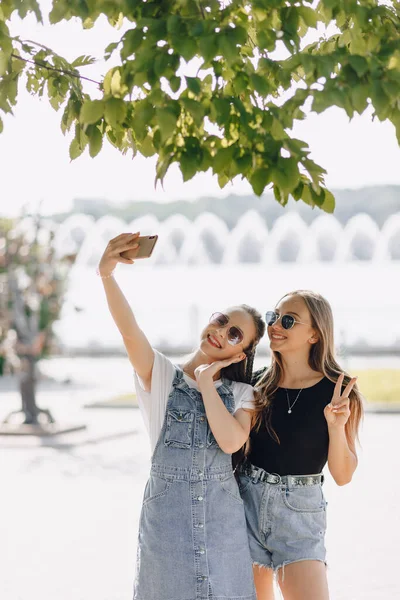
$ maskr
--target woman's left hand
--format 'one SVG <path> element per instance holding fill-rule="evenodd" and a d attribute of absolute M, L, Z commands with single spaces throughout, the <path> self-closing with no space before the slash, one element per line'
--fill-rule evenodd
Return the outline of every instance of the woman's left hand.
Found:
<path fill-rule="evenodd" d="M 196 380 L 199 384 L 203 383 L 206 381 L 212 381 L 214 376 L 222 369 L 234 363 L 241 362 L 247 356 L 243 353 L 224 360 L 216 361 L 210 364 L 204 364 L 200 365 L 196 368 L 194 372 Z"/>
<path fill-rule="evenodd" d="M 341 393 L 344 377 L 343 372 L 339 377 L 336 383 L 333 396 L 331 402 L 324 408 L 324 413 L 328 426 L 344 427 L 348 420 L 351 413 L 349 396 L 357 380 L 357 377 L 352 378 L 342 393 Z"/>

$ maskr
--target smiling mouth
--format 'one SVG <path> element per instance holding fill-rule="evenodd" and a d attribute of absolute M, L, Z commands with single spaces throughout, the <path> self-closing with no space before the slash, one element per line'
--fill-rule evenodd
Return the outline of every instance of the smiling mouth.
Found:
<path fill-rule="evenodd" d="M 287 338 L 284 336 L 282 336 L 278 334 L 271 334 L 271 340 L 275 340 L 280 341 L 280 340 L 284 340 Z"/>
<path fill-rule="evenodd" d="M 211 345 L 216 348 L 221 349 L 221 346 L 214 336 L 213 336 L 210 334 L 208 334 L 207 337 L 207 339 L 210 344 Z"/>

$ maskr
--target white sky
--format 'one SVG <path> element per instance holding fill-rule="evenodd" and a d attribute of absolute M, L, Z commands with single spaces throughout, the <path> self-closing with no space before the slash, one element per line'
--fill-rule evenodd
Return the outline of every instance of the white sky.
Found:
<path fill-rule="evenodd" d="M 51 108 L 46 99 L 40 100 L 29 96 L 20 84 L 19 100 L 13 116 L 1 115 L 4 122 L 4 130 L 0 137 L 0 215 L 17 215 L 23 205 L 29 202 L 31 208 L 43 200 L 42 209 L 45 213 L 67 210 L 74 198 L 102 198 L 117 202 L 132 200 L 152 199 L 163 202 L 179 199 L 193 200 L 203 195 L 222 197 L 230 193 L 241 194 L 252 193 L 251 187 L 240 179 L 220 190 L 217 180 L 211 173 L 201 174 L 184 184 L 177 166 L 172 167 L 165 180 L 164 189 L 154 189 L 155 158 L 147 159 L 138 154 L 133 161 L 129 156 L 123 156 L 107 142 L 99 155 L 92 160 L 87 152 L 71 164 L 68 153 L 69 139 L 63 136 L 60 129 L 61 111 L 57 113 Z M 295 125 L 293 135 L 306 141 L 312 150 L 311 157 L 328 171 L 325 183 L 331 188 L 353 188 L 381 184 L 400 184 L 400 151 L 396 138 L 394 126 L 390 123 L 372 122 L 370 113 L 354 117 L 351 123 L 343 110 L 332 108 L 321 115 L 309 114 L 306 120 Z M 60 54 L 71 60 L 84 53 L 101 57 L 106 44 L 121 37 L 123 31 L 115 31 L 103 20 L 95 28 L 83 32 L 79 23 L 74 21 L 53 26 L 38 26 L 33 18 L 23 21 L 13 19 L 12 34 L 46 44 Z M 98 80 L 113 63 L 100 62 L 80 70 L 81 74 Z M 87 84 L 86 90 L 96 92 L 94 84 Z M 50 1 L 46 0 L 40 3 L 44 10 Z"/>

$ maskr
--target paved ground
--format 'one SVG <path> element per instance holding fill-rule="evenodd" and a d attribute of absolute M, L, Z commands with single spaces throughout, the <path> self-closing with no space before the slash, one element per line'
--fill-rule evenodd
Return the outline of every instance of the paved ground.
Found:
<path fill-rule="evenodd" d="M 59 421 L 85 422 L 89 428 L 84 432 L 62 436 L 57 440 L 28 440 L 0 438 L 0 600 L 130 600 L 135 559 L 137 526 L 142 494 L 149 467 L 149 445 L 138 411 L 131 409 L 83 409 L 84 404 L 130 388 L 131 374 L 125 360 L 109 359 L 94 374 L 92 362 L 79 361 L 72 371 L 68 361 L 52 363 L 46 370 L 59 378 L 72 377 L 71 384 L 41 382 L 38 393 L 39 403 L 53 409 Z M 400 489 L 400 415 L 383 415 L 367 414 L 363 428 L 359 467 L 352 483 L 342 488 L 337 487 L 328 475 L 325 492 L 329 502 L 327 543 L 331 600 L 395 600 L 400 598 L 400 585 L 397 570 L 400 523 L 398 506 Z M 0 417 L 19 405 L 13 380 L 0 380 Z"/>

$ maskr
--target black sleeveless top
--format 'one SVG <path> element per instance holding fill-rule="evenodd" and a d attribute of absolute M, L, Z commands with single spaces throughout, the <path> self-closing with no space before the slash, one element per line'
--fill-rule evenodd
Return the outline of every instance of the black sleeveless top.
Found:
<path fill-rule="evenodd" d="M 281 443 L 278 443 L 267 430 L 264 420 L 258 431 L 252 430 L 250 436 L 250 449 L 247 459 L 254 465 L 262 468 L 269 473 L 276 473 L 280 475 L 297 475 L 316 474 L 321 472 L 327 461 L 329 440 L 327 423 L 323 411 L 332 398 L 335 384 L 325 377 L 320 381 L 311 387 L 303 389 L 295 402 L 300 389 L 288 389 L 289 402 L 292 407 L 292 413 L 288 413 L 288 401 L 285 388 L 278 388 L 272 399 L 271 424 Z M 263 371 L 259 371 L 254 374 L 253 385 L 258 381 Z"/>

